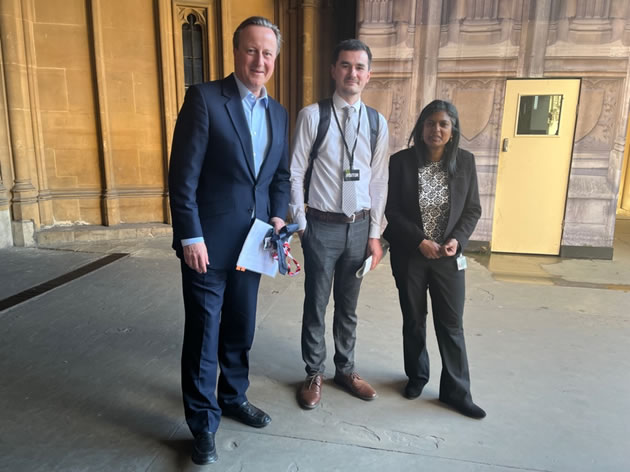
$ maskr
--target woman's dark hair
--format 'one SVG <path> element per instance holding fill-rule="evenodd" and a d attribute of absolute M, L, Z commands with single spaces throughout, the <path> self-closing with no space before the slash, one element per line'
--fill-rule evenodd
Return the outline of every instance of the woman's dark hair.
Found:
<path fill-rule="evenodd" d="M 411 147 L 412 140 L 414 145 L 418 159 L 419 164 L 426 165 L 430 162 L 430 156 L 427 148 L 422 138 L 424 123 L 433 113 L 440 111 L 445 111 L 450 118 L 452 123 L 452 136 L 448 143 L 446 144 L 442 161 L 450 176 L 454 175 L 456 168 L 456 160 L 460 137 L 460 127 L 458 113 L 456 107 L 449 102 L 442 100 L 434 100 L 423 109 L 413 129 L 407 144 Z"/>

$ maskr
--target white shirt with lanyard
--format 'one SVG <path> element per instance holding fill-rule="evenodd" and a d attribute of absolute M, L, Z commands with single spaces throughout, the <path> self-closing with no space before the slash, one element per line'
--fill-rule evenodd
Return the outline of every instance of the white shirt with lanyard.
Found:
<path fill-rule="evenodd" d="M 356 182 L 357 209 L 370 208 L 370 237 L 379 238 L 384 224 L 383 216 L 387 193 L 389 148 L 387 123 L 382 115 L 379 115 L 379 133 L 373 160 L 370 142 L 370 130 L 367 112 L 363 109 L 354 155 L 353 168 L 360 172 L 360 180 Z M 314 163 L 309 196 L 309 205 L 321 211 L 337 213 L 342 213 L 341 203 L 343 162 L 341 152 L 344 146 L 340 130 L 333 117 L 331 117 L 329 128 L 320 146 L 318 156 Z M 291 197 L 290 212 L 294 221 L 300 225 L 300 229 L 304 229 L 306 225 L 304 206 L 303 183 L 311 148 L 317 134 L 317 128 L 319 121 L 319 105 L 315 103 L 302 109 L 298 115 L 292 148 L 291 163 Z M 345 114 L 344 107 L 350 105 L 335 93 L 332 98 L 334 109 L 342 126 Z M 364 107 L 360 100 L 352 105 L 357 112 Z"/>

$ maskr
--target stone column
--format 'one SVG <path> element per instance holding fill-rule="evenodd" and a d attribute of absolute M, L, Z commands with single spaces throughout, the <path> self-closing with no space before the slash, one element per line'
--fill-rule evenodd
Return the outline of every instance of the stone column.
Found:
<path fill-rule="evenodd" d="M 178 113 L 177 98 L 177 78 L 174 72 L 176 70 L 173 46 L 174 40 L 172 3 L 168 0 L 159 0 L 157 5 L 160 60 L 160 72 L 162 100 L 162 122 L 164 145 L 164 203 L 164 215 L 166 223 L 172 224 L 169 201 L 168 182 L 168 171 L 173 132 Z"/>
<path fill-rule="evenodd" d="M 0 248 L 8 247 L 13 245 L 10 210 L 10 199 L 8 191 L 2 180 L 11 181 L 9 172 L 5 170 L 10 164 L 11 155 L 8 131 L 8 123 L 6 109 L 6 96 L 4 76 L 4 64 L 2 52 L 2 42 L 0 36 Z M 5 167 L 3 170 L 3 163 Z"/>
<path fill-rule="evenodd" d="M 2 173 L 2 169 L 0 166 L 0 248 L 8 247 L 13 245 L 13 240 L 11 228 L 10 207 L 10 202 L 5 188 L 3 184 Z"/>
<path fill-rule="evenodd" d="M 38 190 L 32 183 L 37 181 L 36 168 L 37 170 L 33 133 L 33 127 L 30 103 L 26 51 L 21 2 L 17 0 L 3 0 L 0 4 L 0 33 L 3 50 L 4 68 L 6 84 L 8 118 L 9 118 L 9 133 L 13 157 L 14 177 L 14 184 L 12 188 L 13 238 L 16 245 L 21 246 L 35 245 L 34 232 L 41 225 L 38 204 Z"/>
<path fill-rule="evenodd" d="M 314 42 L 317 8 L 317 0 L 301 0 L 302 22 L 302 101 L 300 108 L 313 103 L 314 99 L 313 94 L 315 69 L 314 58 Z"/>
<path fill-rule="evenodd" d="M 628 124 L 625 139 L 625 152 L 624 152 L 626 161 L 623 169 L 624 175 L 621 176 L 621 182 L 624 184 L 620 187 L 619 196 L 618 212 L 628 217 L 630 217 L 630 116 L 628 119 Z"/>
<path fill-rule="evenodd" d="M 116 186 L 112 153 L 112 143 L 107 84 L 106 57 L 102 32 L 102 11 L 101 0 L 90 0 L 88 9 L 93 37 L 92 45 L 95 65 L 95 72 L 97 91 L 97 105 L 99 120 L 99 134 L 101 145 L 100 149 L 104 181 L 104 188 L 102 194 L 102 206 L 103 224 L 107 226 L 118 225 L 121 220 L 120 215 L 119 194 Z"/>
<path fill-rule="evenodd" d="M 625 23 L 624 27 L 622 40 L 624 45 L 626 45 L 630 44 L 630 2 L 627 3 L 626 8 L 624 19 L 625 17 Z"/>
<path fill-rule="evenodd" d="M 438 59 L 441 27 L 442 9 L 443 0 L 437 0 L 429 2 L 417 0 L 416 7 L 416 25 L 414 40 L 414 50 L 415 50 L 412 76 L 411 80 L 412 88 L 412 98 L 409 102 L 408 116 L 416 118 L 423 107 L 435 98 L 437 85 Z"/>
<path fill-rule="evenodd" d="M 519 56 L 517 73 L 518 77 L 539 78 L 544 76 L 544 69 L 547 43 L 549 31 L 549 22 L 551 11 L 552 0 L 537 0 L 534 5 L 534 9 L 531 15 L 523 20 L 523 26 L 521 36 L 520 49 L 522 52 Z"/>

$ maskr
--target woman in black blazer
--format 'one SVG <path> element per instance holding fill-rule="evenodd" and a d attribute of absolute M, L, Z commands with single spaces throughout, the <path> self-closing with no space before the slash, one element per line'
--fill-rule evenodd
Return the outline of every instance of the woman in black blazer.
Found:
<path fill-rule="evenodd" d="M 429 361 L 426 344 L 427 288 L 431 297 L 434 322 L 442 363 L 439 399 L 463 414 L 475 418 L 484 418 L 485 412 L 472 401 L 467 357 L 463 329 L 463 315 L 465 296 L 465 261 L 461 254 L 469 239 L 481 214 L 475 162 L 472 154 L 458 147 L 460 134 L 458 112 L 450 102 L 435 100 L 423 109 L 409 140 L 412 146 L 393 155 L 390 161 L 389 190 L 385 214 L 389 223 L 383 237 L 390 243 L 390 261 L 398 290 L 403 319 L 403 342 L 405 371 L 409 379 L 404 392 L 407 398 L 418 398 L 429 379 Z"/>

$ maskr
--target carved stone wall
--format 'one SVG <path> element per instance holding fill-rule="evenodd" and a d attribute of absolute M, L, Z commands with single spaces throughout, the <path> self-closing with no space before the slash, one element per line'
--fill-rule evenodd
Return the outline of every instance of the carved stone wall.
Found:
<path fill-rule="evenodd" d="M 480 195 L 482 203 L 482 216 L 475 230 L 474 239 L 481 241 L 489 241 L 491 237 L 494 195 L 496 184 L 496 170 L 498 155 L 494 150 L 499 148 L 501 127 L 502 109 L 505 87 L 505 81 L 498 79 L 445 79 L 438 81 L 438 96 L 453 103 L 457 108 L 459 113 L 461 130 L 460 146 L 472 152 L 475 156 L 478 174 Z"/>
<path fill-rule="evenodd" d="M 359 37 L 374 49 L 373 77 L 366 94 L 390 121 L 392 153 L 407 145 L 406 140 L 422 107 L 435 98 L 451 100 L 459 110 L 462 129 L 462 146 L 476 154 L 483 213 L 472 240 L 491 241 L 495 190 L 505 86 L 507 78 L 573 77 L 582 79 L 582 83 L 562 241 L 563 248 L 594 248 L 593 255 L 611 255 L 616 204 L 622 167 L 630 98 L 630 3 L 623 0 L 538 0 L 397 0 L 392 10 L 375 8 L 376 2 L 382 6 L 387 3 L 364 0 L 359 9 Z"/>
<path fill-rule="evenodd" d="M 232 35 L 236 26 L 247 16 L 258 13 L 274 19 L 275 3 L 270 0 L 257 0 L 246 2 L 206 0 L 0 0 L 0 245 L 34 245 L 38 230 L 57 225 L 98 225 L 111 226 L 126 223 L 169 223 L 167 168 L 174 123 L 185 92 L 181 30 L 182 16 L 194 13 L 207 30 L 204 45 L 210 80 L 229 73 L 232 66 Z M 275 86 L 272 82 L 267 89 L 274 95 Z"/>

